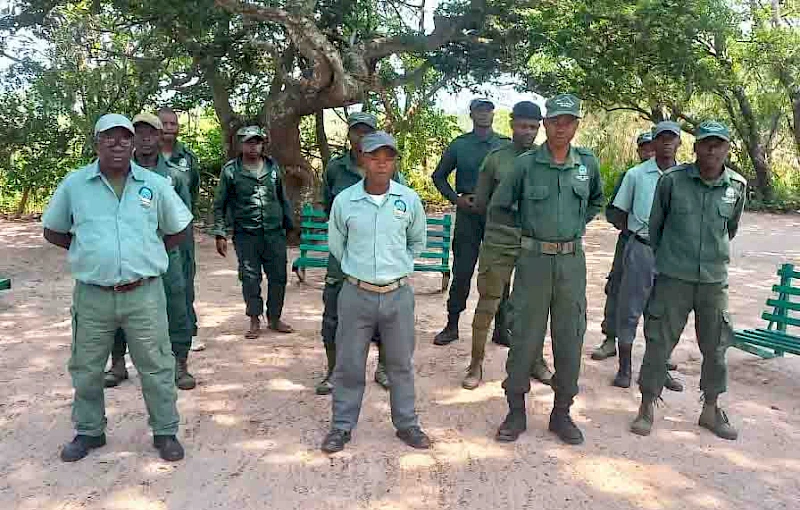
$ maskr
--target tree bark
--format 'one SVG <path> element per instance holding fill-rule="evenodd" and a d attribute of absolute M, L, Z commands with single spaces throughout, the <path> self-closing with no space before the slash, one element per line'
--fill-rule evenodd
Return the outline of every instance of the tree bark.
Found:
<path fill-rule="evenodd" d="M 30 195 L 31 188 L 30 186 L 26 186 L 23 191 L 22 197 L 21 197 L 16 210 L 14 218 L 19 219 L 24 213 L 27 207 Z"/>
<path fill-rule="evenodd" d="M 327 165 L 331 157 L 331 151 L 325 130 L 324 121 L 324 110 L 320 110 L 315 113 L 315 128 L 316 138 L 324 169 Z"/>
<path fill-rule="evenodd" d="M 271 119 L 269 123 L 270 140 L 269 145 L 269 152 L 278 162 L 284 171 L 284 181 L 287 195 L 294 207 L 295 230 L 289 233 L 288 238 L 290 244 L 295 245 L 299 240 L 299 214 L 302 203 L 309 201 L 313 194 L 311 172 L 310 167 L 302 153 L 300 130 L 301 115 L 290 114 L 282 117 Z"/>
<path fill-rule="evenodd" d="M 797 161 L 800 163 L 800 92 L 790 92 L 790 97 L 792 112 L 792 130 L 795 143 Z"/>

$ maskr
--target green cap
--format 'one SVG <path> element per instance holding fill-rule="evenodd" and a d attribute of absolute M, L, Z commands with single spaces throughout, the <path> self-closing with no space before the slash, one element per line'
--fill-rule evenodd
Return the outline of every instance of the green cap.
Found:
<path fill-rule="evenodd" d="M 347 117 L 348 130 L 358 124 L 364 124 L 368 126 L 373 129 L 377 129 L 378 120 L 376 116 L 372 114 L 365 112 L 354 112 Z"/>
<path fill-rule="evenodd" d="M 366 135 L 361 139 L 361 150 L 365 153 L 371 153 L 383 147 L 388 147 L 392 149 L 397 153 L 397 148 L 395 138 L 385 131 L 376 131 Z"/>
<path fill-rule="evenodd" d="M 470 101 L 469 108 L 470 112 L 480 106 L 488 106 L 492 111 L 495 107 L 494 103 L 490 99 L 486 98 L 475 98 Z"/>
<path fill-rule="evenodd" d="M 236 131 L 241 143 L 244 143 L 253 138 L 258 138 L 265 139 L 266 137 L 262 129 L 258 126 L 248 126 Z"/>
<path fill-rule="evenodd" d="M 582 118 L 581 107 L 581 101 L 575 96 L 571 94 L 560 94 L 547 100 L 545 104 L 546 112 L 545 118 L 553 118 L 562 115 L 570 115 L 578 118 Z"/>
<path fill-rule="evenodd" d="M 669 120 L 665 120 L 658 123 L 653 129 L 653 139 L 655 139 L 661 134 L 667 132 L 679 136 L 681 135 L 681 128 L 679 124 L 674 121 Z"/>
<path fill-rule="evenodd" d="M 160 120 L 156 115 L 149 113 L 140 113 L 133 118 L 132 123 L 134 126 L 139 123 L 144 123 L 158 130 L 163 130 L 163 126 Z"/>
<path fill-rule="evenodd" d="M 127 129 L 131 134 L 135 134 L 135 131 L 132 122 L 126 117 L 122 115 L 113 113 L 111 114 L 106 114 L 100 117 L 97 121 L 94 128 L 94 134 L 95 136 L 101 133 L 117 127 L 121 127 Z"/>
<path fill-rule="evenodd" d="M 721 123 L 716 121 L 703 121 L 697 128 L 695 132 L 695 139 L 698 141 L 711 137 L 716 137 L 728 142 L 730 142 L 730 133 L 728 127 Z"/>
<path fill-rule="evenodd" d="M 647 131 L 639 134 L 637 138 L 637 146 L 640 146 L 647 143 L 651 143 L 653 140 L 653 136 L 652 131 Z"/>

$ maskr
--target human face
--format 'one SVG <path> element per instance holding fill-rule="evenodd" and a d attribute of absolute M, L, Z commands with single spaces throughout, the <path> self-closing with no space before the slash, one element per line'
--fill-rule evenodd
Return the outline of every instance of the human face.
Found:
<path fill-rule="evenodd" d="M 647 142 L 638 146 L 638 155 L 641 161 L 643 162 L 652 158 L 655 156 L 655 150 L 652 142 Z"/>
<path fill-rule="evenodd" d="M 251 138 L 242 144 L 242 148 L 243 158 L 246 161 L 256 161 L 261 158 L 263 150 L 264 142 L 261 138 L 255 137 L 257 138 Z"/>
<path fill-rule="evenodd" d="M 126 170 L 129 166 L 133 151 L 133 134 L 128 130 L 121 127 L 115 127 L 98 134 L 95 147 L 98 157 L 98 161 L 102 171 L 119 172 Z"/>
<path fill-rule="evenodd" d="M 490 104 L 482 103 L 476 106 L 471 110 L 470 115 L 475 128 L 487 129 L 492 127 L 494 116 L 494 109 Z"/>
<path fill-rule="evenodd" d="M 656 158 L 660 160 L 675 160 L 676 154 L 681 142 L 680 136 L 670 132 L 662 132 L 654 139 L 653 144 Z"/>
<path fill-rule="evenodd" d="M 139 122 L 134 127 L 136 133 L 134 137 L 134 145 L 136 153 L 142 156 L 148 157 L 156 153 L 159 149 L 160 134 L 161 132 L 152 126 L 143 122 Z"/>
<path fill-rule="evenodd" d="M 702 140 L 695 142 L 694 148 L 697 159 L 697 164 L 703 174 L 712 175 L 717 174 L 722 171 L 725 162 L 728 156 L 730 147 L 730 143 L 720 138 L 714 137 L 709 137 Z"/>
<path fill-rule="evenodd" d="M 544 125 L 548 143 L 552 148 L 561 149 L 568 147 L 575 135 L 579 124 L 579 119 L 575 116 L 564 114 L 552 118 L 544 119 Z"/>
<path fill-rule="evenodd" d="M 375 129 L 368 125 L 363 123 L 357 123 L 351 127 L 348 131 L 348 139 L 351 147 L 354 151 L 358 152 L 360 149 L 360 143 L 363 137 L 375 131 Z"/>
<path fill-rule="evenodd" d="M 362 159 L 365 171 L 366 179 L 375 187 L 387 186 L 395 172 L 395 167 L 397 159 L 397 154 L 391 147 L 382 147 L 370 153 L 362 153 Z"/>
<path fill-rule="evenodd" d="M 533 119 L 520 118 L 511 120 L 512 135 L 512 139 L 515 145 L 521 148 L 527 149 L 531 148 L 537 136 L 540 125 L 540 121 Z"/>
<path fill-rule="evenodd" d="M 179 127 L 177 115 L 173 112 L 169 111 L 163 111 L 158 114 L 158 116 L 163 126 L 162 137 L 165 142 L 174 143 L 179 133 Z"/>

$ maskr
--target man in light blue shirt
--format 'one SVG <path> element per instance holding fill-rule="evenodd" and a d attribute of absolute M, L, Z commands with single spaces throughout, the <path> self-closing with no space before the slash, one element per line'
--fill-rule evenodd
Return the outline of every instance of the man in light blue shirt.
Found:
<path fill-rule="evenodd" d="M 104 367 L 112 348 L 115 332 L 120 328 L 124 331 L 133 361 L 140 375 L 143 395 L 149 411 L 155 446 L 164 460 L 182 460 L 184 452 L 176 437 L 179 421 L 176 405 L 175 368 L 168 331 L 165 296 L 161 278 L 168 268 L 167 250 L 178 245 L 191 221 L 192 215 L 166 179 L 132 162 L 134 127 L 123 115 L 107 114 L 98 120 L 94 130 L 97 158 L 95 162 L 68 175 L 57 188 L 43 217 L 44 235 L 49 242 L 69 250 L 68 258 L 75 283 L 72 309 L 72 351 L 69 367 L 75 391 L 72 416 L 78 435 L 62 449 L 61 458 L 66 462 L 81 460 L 92 449 L 105 445 Z"/>
<path fill-rule="evenodd" d="M 359 417 L 365 385 L 365 367 L 369 344 L 374 332 L 380 333 L 385 350 L 392 419 L 399 438 L 414 448 L 430 448 L 430 440 L 419 426 L 415 408 L 413 356 L 414 348 L 414 294 L 407 278 L 414 270 L 414 257 L 424 249 L 426 240 L 426 216 L 419 196 L 411 189 L 392 180 L 398 156 L 395 140 L 387 133 L 380 131 L 364 136 L 361 143 L 365 172 L 363 180 L 339 193 L 334 200 L 330 217 L 328 239 L 331 254 L 339 260 L 346 279 L 338 298 L 338 323 L 336 335 L 336 363 L 334 372 L 332 427 L 321 447 L 327 454 L 341 451 L 349 440 Z"/>
<path fill-rule="evenodd" d="M 663 172 L 676 165 L 676 154 L 680 144 L 681 127 L 673 121 L 664 121 L 654 126 L 653 135 L 654 157 L 627 171 L 613 203 L 614 207 L 626 215 L 625 221 L 631 236 L 624 249 L 622 276 L 618 295 L 616 324 L 619 352 L 619 369 L 613 382 L 614 386 L 629 388 L 632 379 L 631 354 L 637 328 L 655 278 L 655 258 L 649 239 L 648 222 L 657 184 Z M 682 391 L 683 387 L 679 381 L 669 377 L 665 387 L 674 391 Z"/>

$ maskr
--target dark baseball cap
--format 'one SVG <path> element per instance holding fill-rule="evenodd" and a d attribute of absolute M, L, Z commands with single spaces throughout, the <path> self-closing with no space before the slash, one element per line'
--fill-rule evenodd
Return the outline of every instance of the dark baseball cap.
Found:
<path fill-rule="evenodd" d="M 511 118 L 514 119 L 525 119 L 542 120 L 541 108 L 535 103 L 528 101 L 522 101 L 515 104 L 512 109 Z"/>
<path fill-rule="evenodd" d="M 639 134 L 637 138 L 637 146 L 640 146 L 647 143 L 651 143 L 653 140 L 653 136 L 652 131 L 647 131 Z"/>
<path fill-rule="evenodd" d="M 562 115 L 569 115 L 578 118 L 582 118 L 581 105 L 581 101 L 575 96 L 571 94 L 560 94 L 547 100 L 545 104 L 546 112 L 545 118 L 553 118 Z"/>
<path fill-rule="evenodd" d="M 480 106 L 489 106 L 492 111 L 495 107 L 494 103 L 490 99 L 486 98 L 475 98 L 470 101 L 469 110 L 472 111 Z"/>

